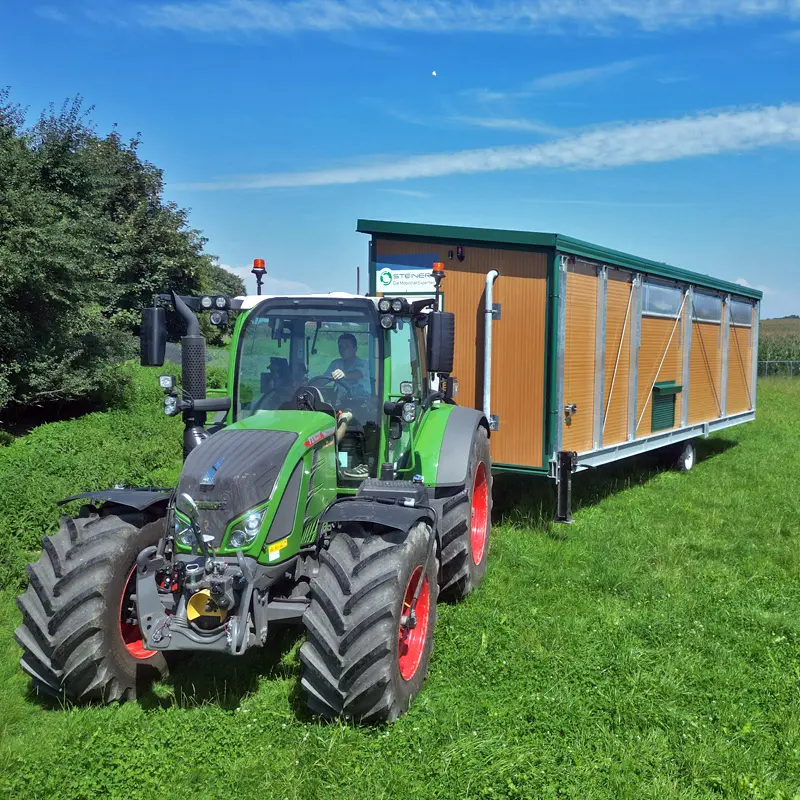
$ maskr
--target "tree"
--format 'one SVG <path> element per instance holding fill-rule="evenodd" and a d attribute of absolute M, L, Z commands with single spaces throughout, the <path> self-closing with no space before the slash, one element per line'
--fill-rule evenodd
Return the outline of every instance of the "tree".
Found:
<path fill-rule="evenodd" d="M 214 257 L 204 252 L 205 238 L 188 224 L 188 212 L 163 198 L 163 173 L 138 155 L 139 138 L 124 142 L 116 129 L 102 136 L 88 120 L 80 97 L 65 103 L 58 112 L 52 105 L 30 128 L 25 126 L 25 114 L 5 90 L 0 91 L 0 409 L 10 404 L 35 404 L 103 396 L 115 376 L 109 365 L 134 355 L 141 308 L 151 302 L 154 294 L 173 288 L 186 294 L 204 291 L 245 291 L 242 282 L 216 264 Z"/>

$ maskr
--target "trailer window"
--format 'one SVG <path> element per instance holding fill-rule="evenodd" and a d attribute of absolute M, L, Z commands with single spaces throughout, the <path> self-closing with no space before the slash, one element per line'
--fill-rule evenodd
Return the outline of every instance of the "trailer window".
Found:
<path fill-rule="evenodd" d="M 693 319 L 698 322 L 721 323 L 722 311 L 722 299 L 718 296 L 696 292 L 693 301 Z"/>
<path fill-rule="evenodd" d="M 683 297 L 682 290 L 678 287 L 649 281 L 644 284 L 643 315 L 676 317 L 681 309 Z"/>
<path fill-rule="evenodd" d="M 732 299 L 730 308 L 731 310 L 731 321 L 733 325 L 744 327 L 752 327 L 752 320 L 753 306 L 749 303 Z"/>

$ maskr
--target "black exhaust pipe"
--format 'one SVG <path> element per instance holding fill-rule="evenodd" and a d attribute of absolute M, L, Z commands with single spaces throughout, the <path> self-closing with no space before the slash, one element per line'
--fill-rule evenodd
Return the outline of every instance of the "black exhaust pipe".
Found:
<path fill-rule="evenodd" d="M 184 398 L 196 401 L 206 399 L 206 339 L 200 332 L 199 321 L 186 303 L 173 290 L 172 301 L 175 309 L 187 324 L 187 334 L 181 338 L 182 366 L 182 386 Z M 184 421 L 183 454 L 184 460 L 191 451 L 209 437 L 205 427 L 207 416 L 206 412 L 191 408 L 181 412 Z"/>

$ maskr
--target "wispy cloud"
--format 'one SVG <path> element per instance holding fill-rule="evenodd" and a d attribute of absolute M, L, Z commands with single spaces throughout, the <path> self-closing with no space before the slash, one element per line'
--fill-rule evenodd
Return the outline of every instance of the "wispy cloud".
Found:
<path fill-rule="evenodd" d="M 468 126 L 497 130 L 501 130 L 542 134 L 549 136 L 563 134 L 564 130 L 532 119 L 520 118 L 482 117 L 459 116 L 451 118 L 453 122 Z"/>
<path fill-rule="evenodd" d="M 313 171 L 252 175 L 230 180 L 219 180 L 184 184 L 179 188 L 197 190 L 218 190 L 321 186 L 438 177 L 445 175 L 528 169 L 558 169 L 591 170 L 671 161 L 694 157 L 741 152 L 769 146 L 800 142 L 800 104 L 785 105 L 708 113 L 697 116 L 604 127 L 537 145 L 480 149 L 413 156 L 358 165 Z"/>
<path fill-rule="evenodd" d="M 256 30 L 283 33 L 305 30 L 332 31 L 371 29 L 429 32 L 477 31 L 484 32 L 524 32 L 530 30 L 552 29 L 565 24 L 605 31 L 627 24 L 646 30 L 716 24 L 720 21 L 743 20 L 758 18 L 794 18 L 800 15 L 797 0 L 619 0 L 495 0 L 489 3 L 470 0 L 288 0 L 209 0 L 198 2 L 183 1 L 157 4 L 137 4 L 133 9 L 134 16 L 143 24 L 154 27 L 207 32 L 251 32 Z"/>
<path fill-rule="evenodd" d="M 34 13 L 38 16 L 49 21 L 60 22 L 65 22 L 67 18 L 63 12 L 57 8 L 51 5 L 43 5 L 35 8 Z"/>
<path fill-rule="evenodd" d="M 529 90 L 533 92 L 557 90 L 589 83 L 595 83 L 610 77 L 628 72 L 641 65 L 643 61 L 639 59 L 633 59 L 614 62 L 604 65 L 569 71 L 555 73 L 543 76 L 532 81 L 529 85 Z"/>
<path fill-rule="evenodd" d="M 424 192 L 424 191 L 404 189 L 390 188 L 380 189 L 384 192 L 398 195 L 421 199 L 431 197 L 430 193 Z"/>
<path fill-rule="evenodd" d="M 743 278 L 737 278 L 735 283 L 744 287 L 755 289 L 762 292 L 766 296 L 772 295 L 776 295 L 778 293 L 776 291 L 764 285 L 754 285 L 749 282 Z"/>
<path fill-rule="evenodd" d="M 313 291 L 306 283 L 279 279 L 271 276 L 268 269 L 267 274 L 264 278 L 262 284 L 264 293 L 268 295 L 280 295 L 309 294 Z M 256 294 L 256 280 L 252 273 L 252 266 L 233 267 L 227 264 L 220 264 L 221 267 L 239 277 L 244 281 L 248 294 Z"/>
<path fill-rule="evenodd" d="M 529 98 L 549 92 L 561 90 L 587 84 L 595 84 L 611 77 L 629 72 L 645 64 L 650 59 L 628 59 L 591 67 L 542 75 L 524 84 L 519 88 L 511 90 L 493 90 L 482 88 L 465 90 L 462 94 L 477 102 L 487 104 L 496 102 Z"/>

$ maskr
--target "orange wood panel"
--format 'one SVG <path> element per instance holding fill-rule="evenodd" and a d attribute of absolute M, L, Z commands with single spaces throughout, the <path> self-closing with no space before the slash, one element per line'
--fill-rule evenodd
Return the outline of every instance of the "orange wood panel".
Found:
<path fill-rule="evenodd" d="M 547 254 L 518 250 L 464 246 L 464 261 L 450 260 L 447 252 L 456 248 L 453 244 L 376 239 L 375 260 L 385 255 L 420 254 L 436 254 L 446 267 L 446 277 L 443 282 L 444 308 L 456 314 L 456 347 L 454 373 L 460 384 L 458 403 L 463 406 L 481 408 L 483 400 L 484 306 L 485 275 L 494 268 L 501 274 L 494 286 L 493 301 L 501 304 L 502 318 L 493 324 L 492 387 L 491 411 L 500 418 L 500 428 L 491 435 L 492 458 L 498 464 L 544 467 L 544 442 L 545 360 L 547 287 L 546 282 Z"/>
<path fill-rule="evenodd" d="M 689 423 L 694 424 L 713 420 L 720 417 L 722 348 L 721 343 L 721 324 L 692 321 L 692 334 L 689 410 Z"/>
<path fill-rule="evenodd" d="M 731 326 L 730 333 L 728 364 L 728 381 L 727 414 L 736 414 L 752 409 L 752 328 Z"/>
<path fill-rule="evenodd" d="M 639 354 L 638 389 L 636 416 L 637 429 L 636 434 L 638 438 L 650 435 L 652 431 L 652 388 L 655 382 L 670 381 L 681 382 L 682 370 L 683 319 L 677 322 L 673 319 L 643 316 L 641 328 L 641 342 Z M 681 395 L 676 398 L 676 428 L 680 423 Z"/>
<path fill-rule="evenodd" d="M 566 329 L 564 363 L 564 405 L 577 405 L 577 413 L 565 418 L 563 426 L 563 449 L 584 452 L 593 449 L 594 398 L 596 351 L 596 326 L 598 281 L 595 267 L 578 263 L 568 266 L 566 300 Z"/>
<path fill-rule="evenodd" d="M 629 303 L 631 292 L 631 274 L 609 269 L 608 278 L 606 317 L 604 412 L 603 446 L 614 445 L 627 440 L 628 423 L 630 350 L 630 335 L 632 324 L 632 309 Z"/>

